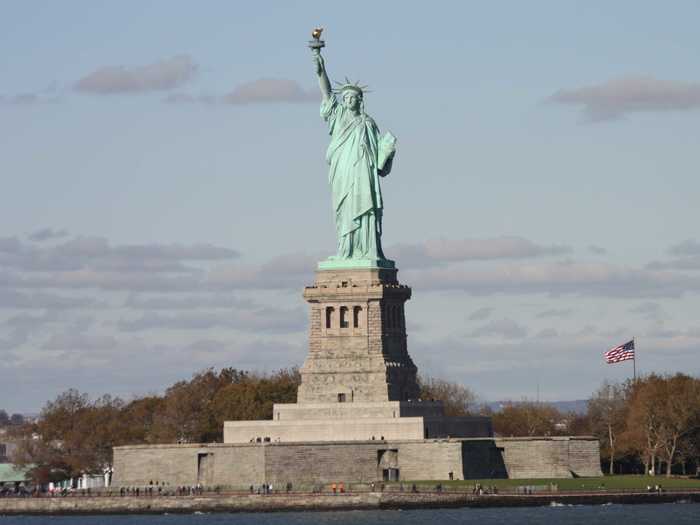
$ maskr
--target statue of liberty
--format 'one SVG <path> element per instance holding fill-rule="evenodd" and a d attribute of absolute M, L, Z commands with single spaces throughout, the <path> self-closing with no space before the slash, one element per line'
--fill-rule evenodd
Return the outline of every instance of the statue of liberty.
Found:
<path fill-rule="evenodd" d="M 337 255 L 320 264 L 319 268 L 348 267 L 393 267 L 393 262 L 385 258 L 381 245 L 383 205 L 379 178 L 388 175 L 391 170 L 395 149 L 396 140 L 390 132 L 381 136 L 375 121 L 364 112 L 364 101 L 365 87 L 346 81 L 333 91 L 320 52 L 323 42 L 318 40 L 321 31 L 310 44 L 322 95 L 320 114 L 327 123 L 331 137 L 326 156 L 329 167 L 329 182 L 331 188 L 337 238 Z"/>

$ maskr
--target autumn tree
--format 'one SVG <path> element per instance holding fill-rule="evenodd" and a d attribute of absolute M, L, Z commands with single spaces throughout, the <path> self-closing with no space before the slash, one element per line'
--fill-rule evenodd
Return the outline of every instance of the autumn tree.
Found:
<path fill-rule="evenodd" d="M 270 375 L 262 375 L 226 368 L 217 373 L 212 369 L 195 374 L 191 380 L 178 382 L 167 390 L 158 412 L 154 417 L 151 433 L 147 439 L 157 442 L 202 442 L 221 441 L 223 437 L 223 424 L 225 420 L 250 419 L 272 419 L 272 404 L 295 402 L 297 389 L 300 382 L 300 377 L 297 369 L 284 369 Z"/>
<path fill-rule="evenodd" d="M 478 412 L 478 399 L 475 393 L 465 386 L 458 383 L 430 377 L 419 377 L 418 380 L 420 391 L 420 398 L 424 400 L 439 400 L 443 402 L 446 416 L 460 416 L 473 415 Z"/>
<path fill-rule="evenodd" d="M 688 474 L 688 464 L 695 464 L 695 474 L 700 477 L 700 427 L 697 427 L 693 430 L 692 430 L 680 440 L 676 454 L 676 460 L 681 468 L 681 474 L 684 476 Z"/>
<path fill-rule="evenodd" d="M 74 477 L 83 473 L 102 473 L 103 469 L 110 466 L 112 461 L 112 447 L 120 444 L 124 444 L 126 440 L 122 432 L 123 427 L 120 415 L 124 405 L 120 399 L 106 396 L 92 402 L 87 395 L 72 389 L 61 394 L 54 400 L 47 403 L 36 422 L 24 425 L 18 432 L 18 445 L 13 461 L 24 466 L 31 465 L 34 479 L 41 482 L 54 481 L 68 477 Z"/>
<path fill-rule="evenodd" d="M 646 378 L 637 380 L 630 391 L 629 402 L 625 428 L 622 438 L 629 452 L 636 452 L 644 465 L 645 473 L 656 472 L 657 457 L 661 446 L 660 425 L 662 407 L 659 401 L 662 395 L 661 377 L 652 374 Z"/>
<path fill-rule="evenodd" d="M 502 436 L 546 436 L 558 434 L 557 424 L 565 420 L 564 416 L 555 408 L 549 404 L 529 401 L 507 403 L 500 411 L 493 414 L 493 424 L 496 434 Z"/>
<path fill-rule="evenodd" d="M 33 467 L 32 473 L 35 480 L 43 483 L 74 477 L 84 473 L 101 473 L 112 464 L 113 447 L 127 444 L 184 442 L 188 443 L 221 441 L 224 421 L 228 419 L 271 419 L 273 403 L 294 403 L 300 380 L 299 372 L 296 368 L 281 370 L 272 374 L 253 374 L 231 368 L 219 370 L 207 369 L 196 374 L 188 381 L 180 381 L 168 388 L 163 396 L 147 396 L 127 403 L 107 395 L 92 401 L 87 395 L 72 389 L 60 394 L 55 400 L 48 402 L 35 422 L 26 423 L 13 430 L 18 445 L 14 460 L 19 465 Z"/>
<path fill-rule="evenodd" d="M 609 474 L 614 474 L 614 463 L 616 456 L 619 452 L 618 440 L 625 428 L 627 409 L 627 394 L 628 388 L 621 384 L 613 384 L 605 382 L 593 395 L 588 404 L 587 413 L 593 433 L 597 436 L 603 445 L 602 453 L 609 458 Z"/>
<path fill-rule="evenodd" d="M 677 374 L 673 376 L 664 376 L 652 374 L 635 382 L 631 391 L 625 434 L 625 438 L 630 447 L 640 455 L 647 471 L 656 472 L 657 461 L 666 463 L 666 475 L 670 476 L 679 451 L 689 449 L 685 442 L 693 436 L 700 423 L 700 381 L 684 374 Z"/>
<path fill-rule="evenodd" d="M 589 416 L 588 412 L 582 413 L 572 411 L 562 415 L 567 422 L 566 426 L 566 430 L 569 435 L 594 435 L 592 419 Z"/>
<path fill-rule="evenodd" d="M 122 418 L 124 429 L 124 438 L 128 444 L 156 444 L 160 442 L 156 428 L 158 416 L 164 411 L 165 400 L 161 396 L 153 395 L 148 396 L 136 399 L 126 404 L 122 410 Z"/>
<path fill-rule="evenodd" d="M 88 407 L 80 416 L 79 426 L 81 430 L 82 436 L 76 448 L 83 459 L 81 471 L 93 474 L 103 473 L 105 468 L 111 468 L 113 456 L 112 451 L 113 447 L 128 444 L 130 440 L 129 430 L 125 425 L 122 416 L 125 404 L 121 399 L 112 397 L 107 394 L 90 403 Z"/>
<path fill-rule="evenodd" d="M 217 431 L 212 420 L 211 401 L 224 383 L 228 383 L 228 378 L 223 371 L 217 374 L 213 369 L 208 369 L 194 375 L 190 381 L 179 381 L 166 390 L 160 412 L 156 416 L 153 428 L 153 432 L 158 442 L 172 442 L 185 443 L 209 441 L 213 440 L 216 435 Z"/>
<path fill-rule="evenodd" d="M 239 381 L 233 382 L 218 392 L 212 403 L 220 429 L 226 420 L 254 420 L 271 419 L 273 414 L 273 404 L 278 403 L 296 403 L 297 390 L 300 383 L 300 374 L 296 368 L 279 371 L 269 376 L 263 376 L 255 374 L 248 374 Z"/>
<path fill-rule="evenodd" d="M 691 435 L 700 425 L 700 381 L 684 374 L 677 374 L 673 376 L 665 378 L 663 397 L 658 401 L 662 406 L 659 434 L 661 442 L 661 455 L 666 464 L 666 475 L 671 476 L 672 466 L 677 458 L 676 454 L 687 436 Z"/>

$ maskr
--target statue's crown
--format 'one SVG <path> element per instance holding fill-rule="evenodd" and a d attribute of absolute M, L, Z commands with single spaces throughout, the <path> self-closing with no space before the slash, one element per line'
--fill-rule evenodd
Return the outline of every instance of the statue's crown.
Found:
<path fill-rule="evenodd" d="M 369 92 L 368 86 L 364 85 L 360 85 L 357 81 L 353 83 L 346 77 L 344 82 L 336 82 L 337 86 L 334 90 L 334 93 L 341 94 L 347 91 L 353 91 L 357 93 L 361 96 L 363 96 L 365 92 Z"/>

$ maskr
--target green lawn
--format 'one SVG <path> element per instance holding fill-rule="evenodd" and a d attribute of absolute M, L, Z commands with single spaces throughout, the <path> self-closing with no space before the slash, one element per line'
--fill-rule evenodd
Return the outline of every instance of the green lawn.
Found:
<path fill-rule="evenodd" d="M 609 489 L 641 489 L 645 490 L 647 486 L 661 485 L 664 489 L 681 488 L 695 488 L 700 489 L 700 479 L 668 478 L 664 476 L 616 475 L 600 477 L 564 479 L 493 479 L 446 481 L 417 481 L 413 482 L 409 481 L 403 482 L 404 486 L 415 483 L 419 486 L 428 486 L 433 487 L 440 482 L 446 489 L 472 487 L 478 483 L 485 487 L 490 486 L 495 486 L 502 490 L 519 486 L 556 484 L 560 490 L 594 490 L 602 488 Z"/>

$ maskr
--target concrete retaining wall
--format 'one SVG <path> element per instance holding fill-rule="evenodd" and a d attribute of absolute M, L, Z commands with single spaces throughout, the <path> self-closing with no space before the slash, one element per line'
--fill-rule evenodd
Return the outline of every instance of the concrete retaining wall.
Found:
<path fill-rule="evenodd" d="M 461 479 L 462 473 L 462 464 L 461 443 L 457 441 L 450 441 L 446 440 L 436 441 L 427 440 L 422 442 L 402 444 L 398 446 L 398 462 L 401 480 L 449 480 L 449 473 L 452 472 L 454 479 Z"/>
<path fill-rule="evenodd" d="M 164 445 L 119 447 L 114 449 L 114 472 L 112 484 L 116 486 L 145 486 L 153 482 L 166 483 L 172 486 L 191 486 L 200 483 L 207 486 L 218 485 L 238 485 L 242 487 L 262 483 L 265 477 L 264 447 L 251 445 L 225 446 L 213 444 Z"/>
<path fill-rule="evenodd" d="M 0 498 L 0 515 L 117 514 L 220 512 L 365 509 L 466 507 L 503 507 L 548 506 L 553 503 L 598 505 L 607 503 L 632 504 L 671 503 L 680 500 L 700 503 L 700 492 L 671 491 L 660 494 L 640 493 L 588 493 L 478 496 L 462 493 L 362 493 L 335 495 L 321 494 L 287 495 L 235 495 L 184 497 L 99 497 L 35 498 Z"/>
<path fill-rule="evenodd" d="M 542 438 L 534 437 L 532 438 L 501 438 L 495 440 L 495 445 L 502 450 L 503 461 L 509 478 L 515 479 L 536 478 L 564 478 L 576 476 L 601 476 L 599 444 L 596 438 L 576 437 L 560 437 Z"/>
<path fill-rule="evenodd" d="M 266 447 L 265 452 L 265 480 L 277 487 L 283 487 L 289 481 L 295 486 L 301 484 L 311 485 L 316 483 L 349 482 L 371 482 L 377 480 L 378 458 L 378 451 L 385 447 L 366 443 L 364 444 L 302 444 Z"/>
<path fill-rule="evenodd" d="M 401 480 L 448 480 L 451 472 L 453 479 L 516 478 L 566 478 L 574 476 L 601 476 L 598 441 L 593 438 L 571 438 L 502 438 L 383 441 L 350 441 L 327 443 L 203 444 L 115 447 L 114 452 L 114 469 L 113 484 L 117 486 L 148 485 L 151 481 L 165 482 L 172 486 L 201 484 L 207 486 L 219 485 L 241 488 L 268 482 L 280 487 L 290 481 L 293 485 L 338 482 L 351 483 L 381 481 L 384 468 L 398 468 Z M 381 463 L 384 451 L 394 451 L 390 465 Z"/>

